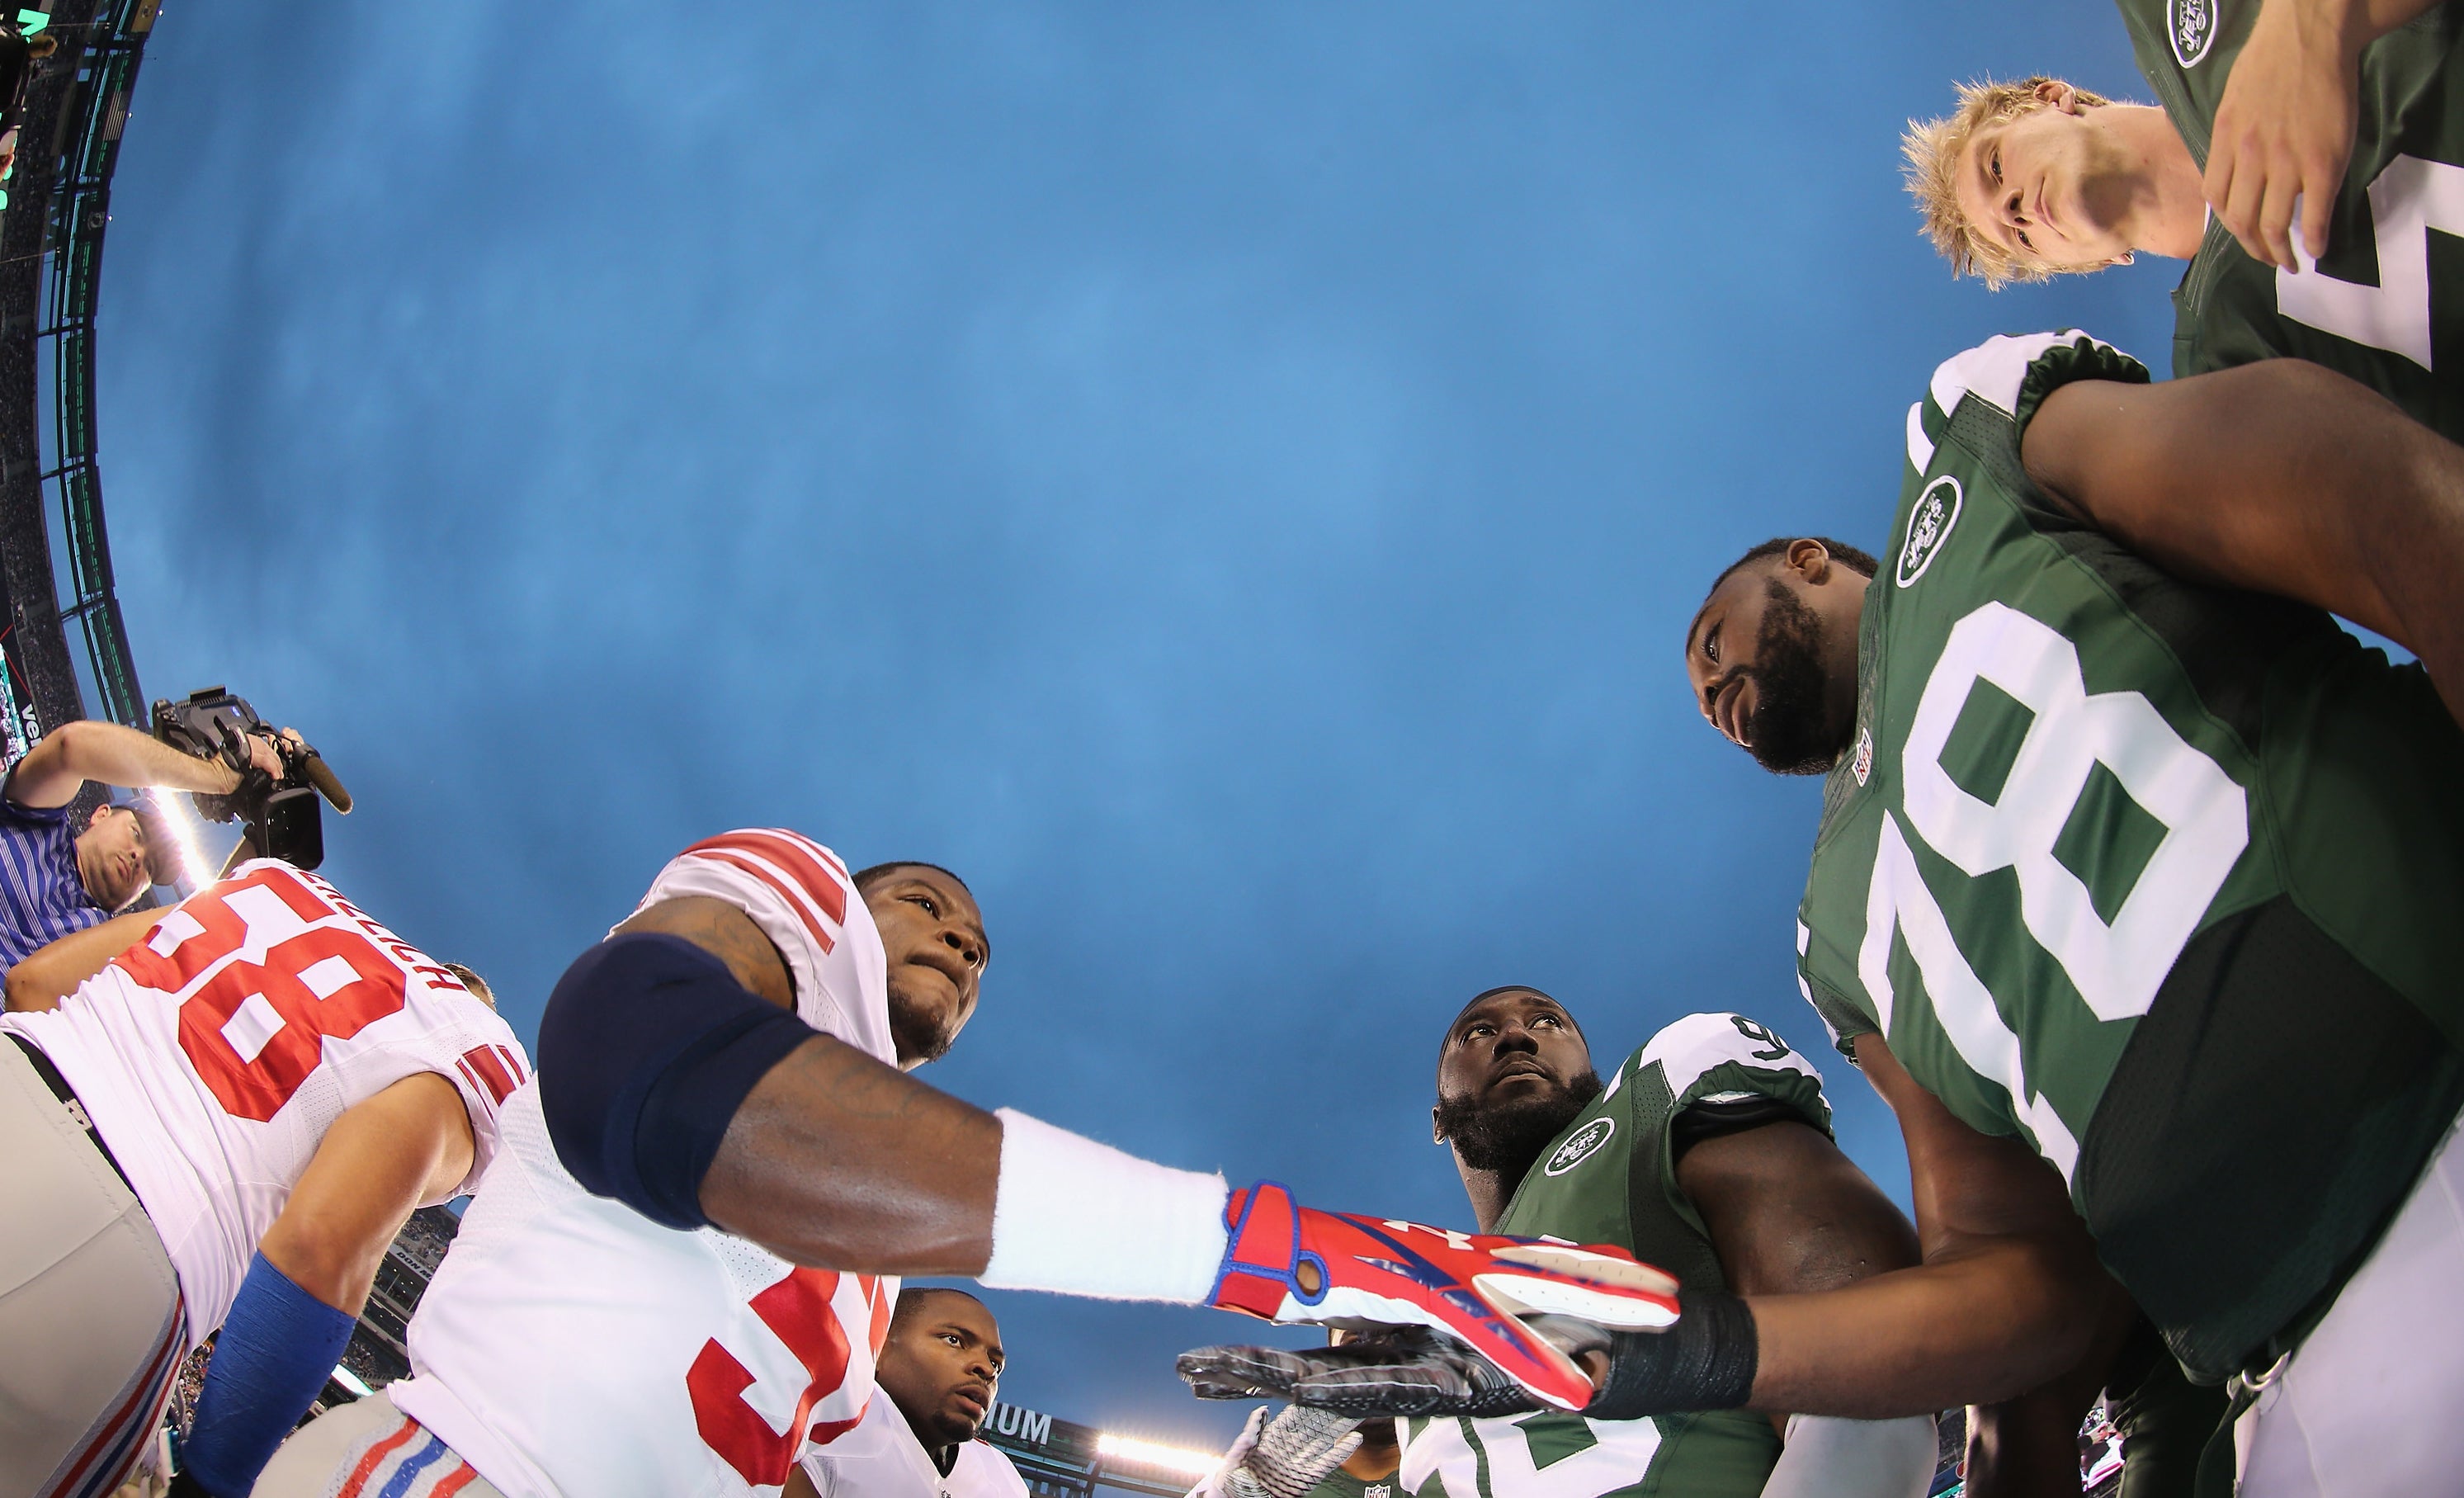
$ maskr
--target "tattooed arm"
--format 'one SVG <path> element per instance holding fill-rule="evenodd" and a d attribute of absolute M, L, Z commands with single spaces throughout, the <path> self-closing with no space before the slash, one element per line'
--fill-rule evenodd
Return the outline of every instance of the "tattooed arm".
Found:
<path fill-rule="evenodd" d="M 715 1223 L 798 1264 L 909 1275 L 974 1275 L 988 1263 L 1002 1130 L 995 1115 L 939 1092 L 834 1038 L 816 1032 L 759 1081 L 737 1111 L 700 1188 L 701 1206 Z M 749 992 L 782 1007 L 794 1007 L 792 984 L 784 959 L 753 920 L 735 905 L 710 897 L 683 897 L 658 903 L 624 923 L 617 934 L 653 933 L 679 936 L 718 958 Z"/>

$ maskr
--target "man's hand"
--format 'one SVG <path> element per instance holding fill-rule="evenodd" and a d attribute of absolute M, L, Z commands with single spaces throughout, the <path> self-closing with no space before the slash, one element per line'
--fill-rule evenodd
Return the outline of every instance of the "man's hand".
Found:
<path fill-rule="evenodd" d="M 1463 1416 L 1484 1418 L 1528 1413 L 1547 1407 L 1462 1341 L 1419 1326 L 1373 1333 L 1331 1347 L 1295 1350 L 1258 1346 L 1217 1346 L 1191 1350 L 1177 1360 L 1177 1372 L 1201 1399 L 1284 1398 L 1354 1421 L 1378 1416 Z"/>
<path fill-rule="evenodd" d="M 1278 1321 L 1365 1327 L 1426 1326 L 1450 1334 L 1551 1407 L 1577 1410 L 1592 1395 L 1591 1380 L 1564 1353 L 1518 1320 L 1523 1315 L 1556 1314 L 1622 1329 L 1665 1327 L 1677 1318 L 1676 1281 L 1613 1245 L 1582 1246 L 1494 1235 L 1472 1235 L 1408 1223 L 1300 1208 L 1279 1183 L 1264 1182 L 1231 1194 L 1225 1209 L 1228 1245 L 1210 1305 Z"/>
<path fill-rule="evenodd" d="M 2325 252 L 2330 217 L 2350 153 L 2355 127 L 2359 56 L 2365 38 L 2354 39 L 2346 4 L 2303 0 L 2267 0 L 2233 65 L 2217 111 L 2204 182 L 2204 194 L 2219 219 L 2252 257 L 2290 273 L 2301 269 L 2289 234 L 2299 200 L 2302 247 L 2312 258 Z"/>
<path fill-rule="evenodd" d="M 1361 1442 L 1357 1420 L 1296 1406 L 1288 1407 L 1267 1423 L 1264 1406 L 1253 1411 L 1243 1430 L 1215 1471 L 1189 1491 L 1188 1498 L 1303 1498 L 1355 1452 Z"/>
<path fill-rule="evenodd" d="M 2217 109 L 2204 180 L 2205 196 L 2219 219 L 2253 257 L 2292 274 L 2302 270 L 2301 258 L 2325 254 L 2334 204 L 2342 186 L 2353 145 L 2361 54 L 2369 43 L 2429 9 L 2433 0 L 2267 0 L 2237 56 Z M 2300 246 L 2291 238 L 2299 204 Z"/>

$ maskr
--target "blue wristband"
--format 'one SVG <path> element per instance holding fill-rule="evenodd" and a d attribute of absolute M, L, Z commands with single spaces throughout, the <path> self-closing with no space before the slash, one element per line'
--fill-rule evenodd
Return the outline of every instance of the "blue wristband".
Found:
<path fill-rule="evenodd" d="M 183 1444 L 184 1469 L 215 1498 L 247 1498 L 261 1471 L 325 1385 L 350 1338 L 356 1318 L 320 1302 L 275 1267 L 261 1253 L 255 1255 L 215 1342 L 189 1437 Z"/>

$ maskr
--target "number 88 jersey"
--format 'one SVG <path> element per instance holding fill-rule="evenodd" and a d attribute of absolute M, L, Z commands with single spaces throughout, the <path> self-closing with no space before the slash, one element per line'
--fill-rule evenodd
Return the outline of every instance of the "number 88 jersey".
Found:
<path fill-rule="evenodd" d="M 0 1023 L 36 1044 L 65 1078 L 127 1176 L 179 1276 L 191 1344 L 221 1323 L 256 1247 L 340 1113 L 409 1075 L 431 1070 L 455 1084 L 471 1115 L 476 1154 L 470 1178 L 447 1197 L 471 1189 L 496 1151 L 498 1107 L 528 1074 L 525 1056 L 508 1026 L 452 975 L 351 904 L 326 881 L 275 860 L 254 860 L 164 914 L 144 936 L 49 1013 L 11 1014 Z"/>
<path fill-rule="evenodd" d="M 2020 434 L 2046 393 L 2072 379 L 2145 381 L 2137 362 L 2074 332 L 1993 341 L 1941 366 L 1907 424 L 1910 465 L 1890 540 L 1862 606 L 1856 738 L 1832 775 L 1796 934 L 1804 989 L 1842 1045 L 1880 1031 L 1916 1080 L 1978 1131 L 2023 1138 L 2062 1174 L 2101 1254 L 2192 1371 L 2218 1379 L 2259 1352 L 2363 1253 L 2464 1102 L 2463 1024 L 2448 937 L 2464 891 L 2464 740 L 2418 665 L 2395 666 L 2305 606 L 2181 583 L 2053 508 L 2021 469 Z"/>

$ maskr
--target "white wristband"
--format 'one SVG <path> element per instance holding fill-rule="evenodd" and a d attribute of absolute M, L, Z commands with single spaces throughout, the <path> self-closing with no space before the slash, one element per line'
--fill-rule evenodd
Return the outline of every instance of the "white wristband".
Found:
<path fill-rule="evenodd" d="M 1212 1290 L 1227 1243 L 1222 1215 L 1229 1193 L 1222 1177 L 1177 1170 L 1136 1157 L 1005 1108 L 998 1112 L 1003 1130 L 990 1263 L 979 1279 L 988 1287 L 1040 1290 L 1101 1298 L 1201 1303 Z"/>

